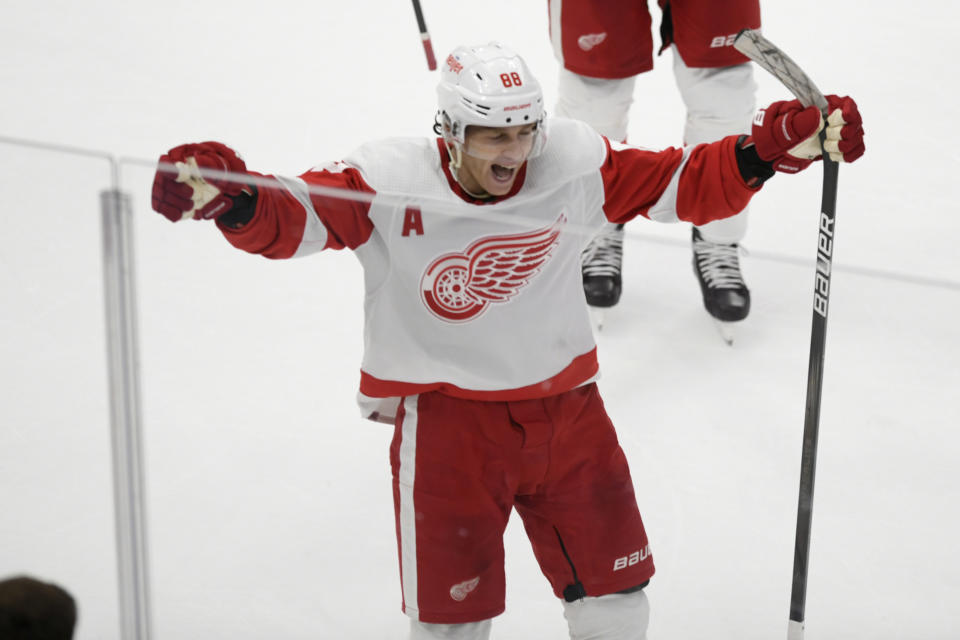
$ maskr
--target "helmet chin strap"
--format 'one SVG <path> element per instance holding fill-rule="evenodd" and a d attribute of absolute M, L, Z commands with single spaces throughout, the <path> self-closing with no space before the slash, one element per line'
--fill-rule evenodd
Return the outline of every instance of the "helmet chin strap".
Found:
<path fill-rule="evenodd" d="M 462 165 L 462 148 L 460 144 L 456 142 L 447 142 L 447 146 L 450 157 L 449 167 L 451 174 L 464 191 L 470 196 L 477 199 L 486 199 L 492 197 L 489 193 L 478 194 L 474 193 L 467 188 L 459 177 L 459 170 Z"/>

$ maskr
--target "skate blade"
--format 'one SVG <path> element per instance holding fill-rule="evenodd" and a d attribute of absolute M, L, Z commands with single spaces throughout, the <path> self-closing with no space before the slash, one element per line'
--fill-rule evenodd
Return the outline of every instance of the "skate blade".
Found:
<path fill-rule="evenodd" d="M 714 323 L 717 328 L 720 335 L 727 345 L 733 346 L 735 338 L 735 326 L 739 323 L 735 322 L 729 322 L 713 319 Z"/>

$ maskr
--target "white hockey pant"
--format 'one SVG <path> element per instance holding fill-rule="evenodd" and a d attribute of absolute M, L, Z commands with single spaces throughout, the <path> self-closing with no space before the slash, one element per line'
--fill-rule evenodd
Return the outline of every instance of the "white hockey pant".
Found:
<path fill-rule="evenodd" d="M 756 106 L 755 95 L 757 86 L 753 76 L 753 65 L 749 63 L 719 68 L 693 68 L 686 66 L 675 46 L 673 46 L 674 72 L 676 83 L 686 107 L 687 114 L 684 132 L 684 143 L 691 146 L 720 139 L 726 136 L 749 133 Z M 741 242 L 746 234 L 749 207 L 735 216 L 707 224 L 699 228 L 704 239 L 712 242 L 729 244 Z"/>
<path fill-rule="evenodd" d="M 649 603 L 643 590 L 630 593 L 621 593 L 595 597 L 587 597 L 571 603 L 564 602 L 564 615 L 567 621 L 571 640 L 645 640 L 649 619 Z M 410 640 L 490 640 L 491 620 L 462 624 L 431 624 L 412 620 Z"/>
<path fill-rule="evenodd" d="M 589 124 L 598 132 L 611 140 L 621 142 L 626 140 L 630 109 L 632 105 L 636 76 L 618 79 L 607 79 L 586 77 L 569 71 L 561 67 L 558 84 L 558 100 L 555 111 L 558 116 L 580 120 Z"/>

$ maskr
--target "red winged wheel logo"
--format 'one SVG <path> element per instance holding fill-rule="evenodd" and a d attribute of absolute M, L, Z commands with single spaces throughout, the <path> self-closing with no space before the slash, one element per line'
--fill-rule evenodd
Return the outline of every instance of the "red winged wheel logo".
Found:
<path fill-rule="evenodd" d="M 562 214 L 551 227 L 521 234 L 487 237 L 472 243 L 464 252 L 446 254 L 434 260 L 426 269 L 421 279 L 421 298 L 428 309 L 440 319 L 455 323 L 469 321 L 483 313 L 491 303 L 505 302 L 514 296 L 540 271 L 555 247 L 562 227 L 567 220 Z"/>

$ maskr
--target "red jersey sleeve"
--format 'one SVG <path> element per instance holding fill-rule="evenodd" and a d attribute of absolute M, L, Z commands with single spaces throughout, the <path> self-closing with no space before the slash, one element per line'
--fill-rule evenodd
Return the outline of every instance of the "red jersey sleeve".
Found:
<path fill-rule="evenodd" d="M 698 226 L 712 221 L 729 217 L 742 211 L 761 187 L 749 187 L 743 178 L 737 165 L 735 148 L 738 136 L 728 136 L 716 142 L 698 145 L 692 150 L 680 176 L 676 207 L 678 218 Z"/>
<path fill-rule="evenodd" d="M 259 185 L 254 216 L 246 225 L 235 229 L 221 225 L 220 229 L 231 244 L 240 249 L 274 259 L 282 259 L 321 249 L 355 248 L 367 241 L 373 230 L 373 224 L 369 217 L 369 210 L 375 192 L 365 181 L 358 170 L 338 163 L 332 169 L 312 170 L 300 175 L 300 181 L 268 176 L 263 176 L 271 185 Z"/>
<path fill-rule="evenodd" d="M 375 191 L 366 183 L 359 170 L 337 163 L 337 171 L 325 170 L 307 172 L 300 177 L 309 185 L 322 188 L 310 193 L 310 199 L 318 216 L 330 234 L 325 248 L 339 249 L 346 248 L 354 249 L 368 240 L 373 230 L 373 224 L 369 217 L 369 210 Z M 333 189 L 342 189 L 353 193 L 340 196 L 334 193 Z"/>
<path fill-rule="evenodd" d="M 697 225 L 731 216 L 743 210 L 756 190 L 746 185 L 737 166 L 735 152 L 736 136 L 730 136 L 714 143 L 699 145 L 686 151 L 672 147 L 657 152 L 633 147 L 613 147 L 606 138 L 607 155 L 601 169 L 605 194 L 604 212 L 610 221 L 619 223 L 628 221 L 639 215 L 650 217 L 651 209 L 673 212 L 675 219 L 687 221 Z M 659 214 L 655 219 L 664 220 Z"/>
<path fill-rule="evenodd" d="M 661 151 L 656 151 L 633 147 L 620 146 L 613 148 L 609 140 L 604 138 L 606 149 L 606 157 L 600 169 L 603 180 L 605 198 L 604 209 L 607 218 L 613 222 L 625 222 L 639 215 L 647 216 L 650 208 L 659 201 L 669 186 L 674 174 L 683 162 L 683 151 L 672 147 Z"/>

